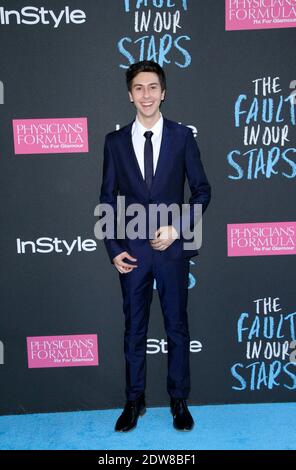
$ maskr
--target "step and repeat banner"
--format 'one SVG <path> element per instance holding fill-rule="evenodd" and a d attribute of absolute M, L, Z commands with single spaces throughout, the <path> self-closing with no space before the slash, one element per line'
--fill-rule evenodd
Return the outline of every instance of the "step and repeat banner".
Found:
<path fill-rule="evenodd" d="M 29 3 L 24 0 L 0 1 L 0 125 L 1 269 L 0 366 L 1 387 L 0 414 L 95 409 L 121 407 L 125 400 L 124 319 L 118 271 L 110 262 L 103 242 L 95 237 L 95 207 L 99 204 L 105 134 L 129 123 L 135 117 L 135 107 L 129 102 L 124 73 L 130 64 L 145 59 L 157 61 L 167 73 L 167 95 L 161 109 L 164 116 L 189 127 L 198 143 L 203 163 L 213 191 L 212 201 L 203 218 L 203 240 L 199 255 L 190 261 L 188 312 L 190 331 L 191 391 L 189 404 L 287 402 L 296 400 L 296 300 L 295 296 L 296 212 L 296 68 L 295 61 L 296 25 L 296 0 L 37 0 Z M 155 283 L 147 343 L 147 406 L 167 406 L 167 339 Z M 186 203 L 191 194 L 186 186 Z"/>

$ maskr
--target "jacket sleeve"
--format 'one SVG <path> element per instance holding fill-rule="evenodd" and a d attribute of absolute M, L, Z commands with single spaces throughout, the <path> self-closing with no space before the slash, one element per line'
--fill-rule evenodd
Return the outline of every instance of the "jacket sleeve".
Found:
<path fill-rule="evenodd" d="M 106 237 L 104 239 L 104 243 L 111 262 L 112 264 L 114 258 L 119 254 L 125 250 L 121 242 L 124 240 L 117 240 L 116 237 L 117 203 L 118 185 L 115 165 L 114 160 L 110 146 L 108 135 L 107 134 L 105 138 L 104 149 L 103 174 L 100 195 L 100 203 L 106 203 L 113 207 L 113 218 L 112 223 L 114 223 L 114 238 Z"/>
<path fill-rule="evenodd" d="M 180 218 L 174 220 L 172 223 L 179 234 L 179 228 L 183 234 L 184 233 L 189 230 L 192 232 L 198 220 L 196 218 L 194 210 L 194 204 L 202 204 L 202 214 L 204 213 L 211 199 L 211 187 L 206 176 L 200 156 L 199 148 L 191 130 L 192 129 L 188 129 L 188 133 L 186 137 L 185 154 L 185 170 L 191 193 L 189 201 L 190 209 L 189 214 L 185 215 L 182 214 Z M 174 225 L 176 221 L 178 225 Z"/>

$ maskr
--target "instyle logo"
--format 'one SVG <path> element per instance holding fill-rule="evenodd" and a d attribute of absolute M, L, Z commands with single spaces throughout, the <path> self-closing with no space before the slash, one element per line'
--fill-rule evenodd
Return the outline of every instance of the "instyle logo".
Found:
<path fill-rule="evenodd" d="M 276 255 L 281 255 L 296 254 L 296 222 L 273 222 L 271 223 L 232 224 L 228 224 L 227 228 L 228 240 L 228 256 L 253 256 Z"/>
<path fill-rule="evenodd" d="M 149 354 L 159 354 L 157 353 L 167 354 L 168 352 L 168 344 L 167 340 L 163 339 L 160 340 L 156 339 L 149 339 L 147 340 L 147 344 L 146 353 Z M 197 353 L 202 351 L 202 347 L 203 347 L 201 342 L 196 340 L 191 340 L 189 348 L 191 353 Z"/>
<path fill-rule="evenodd" d="M 97 335 L 90 335 L 78 335 L 54 336 L 32 337 L 27 337 L 28 368 L 70 367 L 79 366 L 98 366 L 98 354 Z"/>
<path fill-rule="evenodd" d="M 91 239 L 85 239 L 83 240 L 81 236 L 79 236 L 69 243 L 65 240 L 57 237 L 52 238 L 50 237 L 39 237 L 36 241 L 30 240 L 24 241 L 19 238 L 16 239 L 17 251 L 18 254 L 48 254 L 53 252 L 58 253 L 66 254 L 68 256 L 75 252 L 90 251 L 95 251 L 97 248 L 97 244 L 95 240 Z"/>
<path fill-rule="evenodd" d="M 77 9 L 71 11 L 69 6 L 65 6 L 65 8 L 56 13 L 52 10 L 48 10 L 44 7 L 25 6 L 19 11 L 15 9 L 11 10 L 7 10 L 3 7 L 0 7 L 0 25 L 8 25 L 12 24 L 21 25 L 23 24 L 33 26 L 41 22 L 42 24 L 52 26 L 57 29 L 62 23 L 69 24 L 80 24 L 86 22 L 86 16 L 84 11 Z"/>
<path fill-rule="evenodd" d="M 260 29 L 283 28 L 296 27 L 296 0 L 226 0 L 225 10 L 226 18 L 226 30 L 237 30 Z"/>
<path fill-rule="evenodd" d="M 16 154 L 33 154 L 56 153 L 84 153 L 88 152 L 88 137 L 87 118 L 83 117 L 81 118 L 65 118 L 43 119 L 17 119 L 13 120 L 14 149 Z"/>

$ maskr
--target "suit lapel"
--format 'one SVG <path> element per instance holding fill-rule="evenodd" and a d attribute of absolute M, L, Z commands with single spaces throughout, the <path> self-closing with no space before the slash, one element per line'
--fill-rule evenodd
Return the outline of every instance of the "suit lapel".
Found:
<path fill-rule="evenodd" d="M 145 179 L 144 179 L 137 159 L 133 145 L 131 131 L 134 120 L 130 123 L 124 128 L 124 138 L 128 156 L 130 156 L 131 166 L 136 175 L 138 181 L 144 191 L 147 195 L 151 195 L 153 191 L 157 186 L 158 181 L 161 181 L 162 177 L 166 168 L 167 157 L 169 159 L 170 151 L 169 147 L 170 145 L 170 141 L 169 134 L 170 130 L 166 118 L 163 118 L 163 130 L 160 151 L 155 173 L 154 175 L 150 192 L 149 191 Z"/>

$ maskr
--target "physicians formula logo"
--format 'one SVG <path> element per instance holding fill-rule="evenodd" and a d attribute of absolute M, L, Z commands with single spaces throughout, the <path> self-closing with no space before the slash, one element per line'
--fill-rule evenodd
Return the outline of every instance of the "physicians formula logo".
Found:
<path fill-rule="evenodd" d="M 13 120 L 14 150 L 16 154 L 33 154 L 56 153 L 83 153 L 88 152 L 88 137 L 87 118 L 83 117 L 81 118 L 65 118 L 43 119 L 17 119 Z"/>
<path fill-rule="evenodd" d="M 39 7 L 31 6 L 25 6 L 19 10 L 15 9 L 9 10 L 1 6 L 0 9 L 0 25 L 22 25 L 33 26 L 40 23 L 44 25 L 54 27 L 52 28 L 57 28 L 62 24 L 78 24 L 85 23 L 86 17 L 85 12 L 79 9 L 71 10 L 69 6 L 66 6 L 62 9 L 58 11 L 54 11 L 43 6 Z"/>
<path fill-rule="evenodd" d="M 296 27 L 296 0 L 226 0 L 225 12 L 226 16 L 226 30 L 237 30 L 260 29 L 287 28 Z"/>
<path fill-rule="evenodd" d="M 70 367 L 77 366 L 98 366 L 98 354 L 97 335 L 88 334 L 90 335 L 78 335 L 31 337 L 27 337 L 28 368 Z"/>
<path fill-rule="evenodd" d="M 228 224 L 227 228 L 228 240 L 228 256 L 248 256 L 281 255 L 296 254 L 296 222 L 274 222 L 270 223 L 235 224 Z"/>

